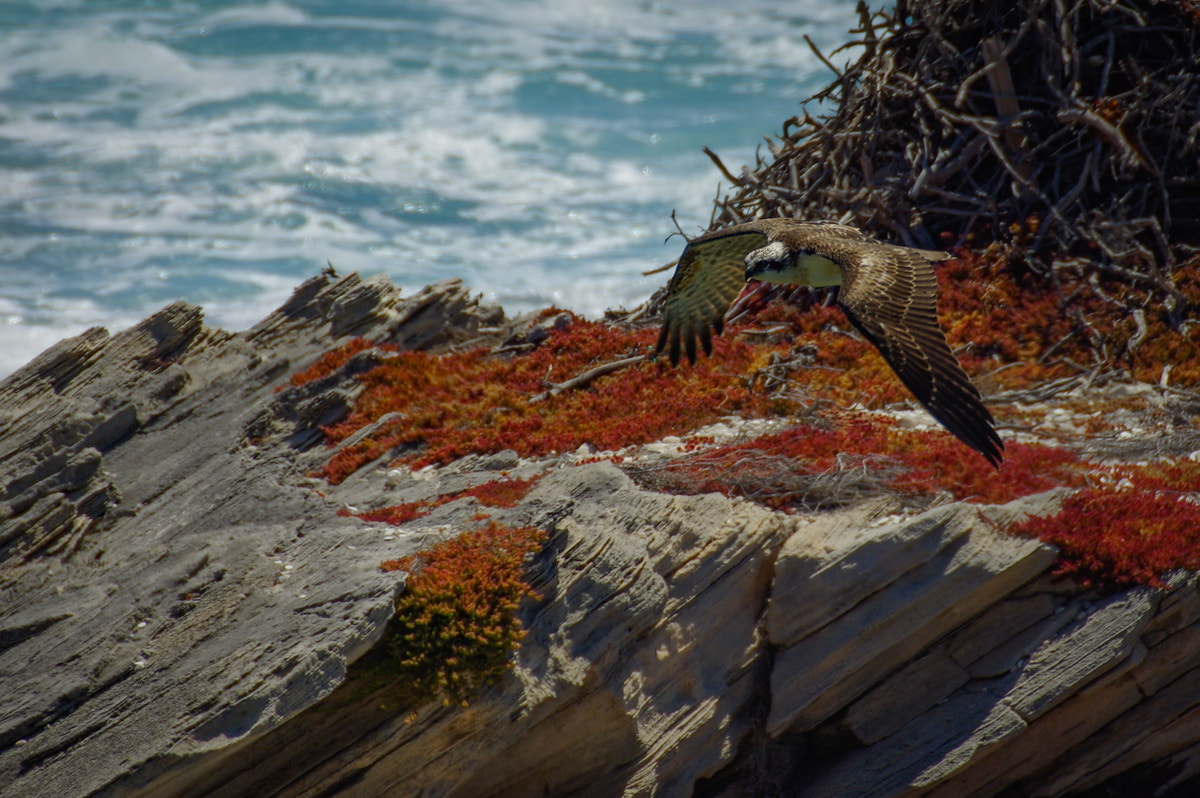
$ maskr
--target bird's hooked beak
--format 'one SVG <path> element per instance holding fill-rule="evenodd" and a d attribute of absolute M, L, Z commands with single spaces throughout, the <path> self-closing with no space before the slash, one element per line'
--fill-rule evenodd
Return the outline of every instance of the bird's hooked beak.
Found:
<path fill-rule="evenodd" d="M 745 258 L 745 276 L 747 280 L 756 279 L 768 282 L 777 282 L 772 278 L 778 276 L 787 270 L 791 265 L 792 261 L 791 252 L 783 243 L 776 241 L 747 254 Z"/>

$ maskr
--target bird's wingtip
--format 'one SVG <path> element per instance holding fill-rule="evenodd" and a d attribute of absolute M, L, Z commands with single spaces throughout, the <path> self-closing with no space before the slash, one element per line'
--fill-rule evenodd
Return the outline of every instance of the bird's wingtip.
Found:
<path fill-rule="evenodd" d="M 999 470 L 1003 464 L 1005 447 L 1003 442 L 995 432 L 993 428 L 990 435 L 986 438 L 983 446 L 976 447 L 994 469 Z"/>

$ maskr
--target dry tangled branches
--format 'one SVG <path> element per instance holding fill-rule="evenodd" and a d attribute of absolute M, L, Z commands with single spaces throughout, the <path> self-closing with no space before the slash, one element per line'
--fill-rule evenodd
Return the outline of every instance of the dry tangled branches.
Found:
<path fill-rule="evenodd" d="M 1049 277 L 1059 268 L 1095 270 L 1156 294 L 1173 313 L 1184 304 L 1172 276 L 1176 265 L 1200 240 L 1200 3 L 1153 0 L 1018 0 L 1012 3 L 960 0 L 922 3 L 899 0 L 894 13 L 874 12 L 859 4 L 861 56 L 817 97 L 833 104 L 832 116 L 792 118 L 785 123 L 781 139 L 768 142 L 771 156 L 736 178 L 710 153 L 736 189 L 714 209 L 714 226 L 768 216 L 841 219 L 910 245 L 935 246 L 946 232 L 958 240 L 987 228 L 1002 240 L 1014 223 L 1024 224 L 1021 251 L 1033 268 Z"/>
<path fill-rule="evenodd" d="M 833 465 L 823 471 L 814 473 L 798 468 L 794 457 L 767 453 L 750 449 L 734 463 L 723 457 L 703 454 L 693 456 L 681 462 L 665 462 L 624 466 L 623 470 L 642 487 L 656 491 L 686 495 L 716 491 L 743 497 L 776 509 L 800 510 L 812 512 L 849 506 L 889 492 L 887 481 L 899 472 L 899 467 L 883 456 L 839 453 Z"/>

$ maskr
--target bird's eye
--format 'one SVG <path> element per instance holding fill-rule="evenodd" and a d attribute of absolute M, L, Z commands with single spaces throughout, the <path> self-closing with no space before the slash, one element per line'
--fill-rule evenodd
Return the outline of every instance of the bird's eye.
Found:
<path fill-rule="evenodd" d="M 779 242 L 773 242 L 766 246 L 752 251 L 746 255 L 745 260 L 747 277 L 764 272 L 780 271 L 786 268 L 790 260 L 790 255 L 786 246 Z"/>

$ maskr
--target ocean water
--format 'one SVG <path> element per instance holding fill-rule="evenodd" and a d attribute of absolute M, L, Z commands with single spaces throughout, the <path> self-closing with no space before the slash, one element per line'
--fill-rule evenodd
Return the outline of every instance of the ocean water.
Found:
<path fill-rule="evenodd" d="M 209 323 L 240 330 L 256 322 L 329 261 L 342 272 L 383 273 L 407 289 L 452 276 L 514 312 L 555 303 L 594 317 L 608 307 L 636 305 L 666 279 L 640 272 L 672 260 L 681 247 L 669 214 L 691 233 L 706 227 L 721 178 L 700 147 L 715 149 L 732 170 L 753 161 L 755 148 L 833 77 L 804 43 L 806 33 L 826 53 L 846 41 L 855 18 L 852 0 L 592 0 L 274 0 L 257 3 L 211 0 L 0 0 L 0 375 L 7 374 L 53 342 L 96 324 L 119 330 L 177 298 L 204 306 Z"/>

